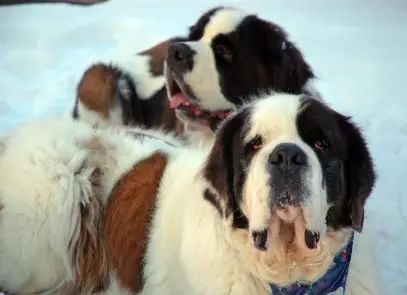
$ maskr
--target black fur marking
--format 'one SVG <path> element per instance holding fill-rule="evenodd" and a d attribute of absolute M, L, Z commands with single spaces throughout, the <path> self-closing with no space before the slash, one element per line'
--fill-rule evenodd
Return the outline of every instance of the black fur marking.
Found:
<path fill-rule="evenodd" d="M 204 169 L 203 174 L 207 181 L 217 190 L 221 197 L 226 198 L 226 217 L 233 213 L 233 227 L 248 229 L 248 220 L 240 208 L 240 204 L 243 198 L 242 189 L 246 179 L 246 170 L 244 166 L 244 148 L 242 144 L 242 140 L 246 132 L 243 130 L 244 124 L 250 114 L 250 107 L 242 110 L 220 127 L 217 133 L 216 140 Z"/>
<path fill-rule="evenodd" d="M 78 107 L 79 100 L 78 97 L 75 100 L 75 102 L 74 107 L 72 113 L 73 119 L 77 119 L 79 118 Z"/>
<path fill-rule="evenodd" d="M 141 101 L 137 93 L 135 85 L 130 75 L 126 72 L 118 68 L 118 76 L 115 78 L 118 84 L 120 80 L 125 81 L 127 90 L 117 87 L 116 95 L 119 103 L 121 104 L 123 117 L 123 121 L 125 125 L 136 124 L 145 124 L 143 113 L 141 107 Z M 130 93 L 125 93 L 128 91 Z"/>
<path fill-rule="evenodd" d="M 302 102 L 304 109 L 299 115 L 297 119 L 297 128 L 302 139 L 314 149 L 322 166 L 324 178 L 324 184 L 328 193 L 328 202 L 335 204 L 329 210 L 327 217 L 327 224 L 335 230 L 345 227 L 351 227 L 360 233 L 363 229 L 364 211 L 364 205 L 373 188 L 376 178 L 373 162 L 367 145 L 359 128 L 350 119 L 336 112 L 317 100 L 305 98 Z M 329 143 L 330 149 L 326 151 L 322 151 L 313 147 L 316 140 L 324 140 Z"/>
<path fill-rule="evenodd" d="M 195 41 L 199 40 L 203 36 L 204 30 L 206 26 L 209 22 L 211 17 L 218 11 L 218 10 L 226 8 L 223 6 L 219 6 L 211 9 L 205 12 L 198 20 L 194 25 L 190 26 L 189 31 L 189 33 L 188 37 L 189 41 Z"/>
<path fill-rule="evenodd" d="M 155 93 L 147 100 L 144 100 L 141 102 L 142 106 L 142 112 L 144 115 L 144 125 L 148 127 L 151 126 L 158 126 L 161 122 L 161 116 L 164 114 L 165 110 L 164 108 L 165 106 L 163 102 L 163 97 L 166 97 L 166 90 L 165 88 L 161 88 Z"/>
<path fill-rule="evenodd" d="M 240 106 L 254 95 L 259 95 L 271 94 L 275 92 L 282 92 L 294 94 L 300 94 L 308 81 L 314 77 L 314 73 L 297 47 L 291 42 L 283 29 L 276 24 L 263 20 L 252 14 L 245 17 L 232 32 L 225 34 L 217 34 L 212 40 L 211 45 L 215 59 L 215 66 L 219 79 L 219 86 L 224 97 L 236 106 Z M 198 42 L 203 36 L 205 29 L 214 14 L 223 9 L 233 9 L 233 7 L 226 7 L 220 6 L 212 9 L 203 14 L 194 25 L 190 27 L 189 41 Z M 193 101 L 199 101 L 200 110 L 205 110 L 205 102 L 207 98 L 201 94 L 191 91 L 192 87 L 183 83 L 183 72 L 178 75 L 177 80 L 183 84 L 183 92 Z M 211 122 L 211 129 L 215 131 L 219 122 Z M 180 72 L 176 70 L 172 73 Z"/>
<path fill-rule="evenodd" d="M 267 229 L 260 231 L 253 231 L 252 233 L 252 237 L 254 244 L 256 248 L 262 251 L 266 251 L 267 250 L 266 246 L 267 238 Z"/>
<path fill-rule="evenodd" d="M 272 91 L 296 94 L 300 94 L 304 86 L 308 80 L 314 77 L 313 71 L 304 59 L 300 51 L 293 43 L 289 41 L 287 35 L 282 28 L 273 23 L 264 21 L 253 15 L 248 15 L 240 24 L 235 31 L 225 35 L 219 35 L 213 39 L 212 44 L 214 51 L 217 46 L 222 45 L 228 48 L 231 53 L 231 61 L 226 62 L 220 58 L 216 58 L 216 64 L 217 70 L 220 76 L 220 84 L 223 95 L 231 102 L 239 106 L 248 96 L 255 94 L 260 90 L 270 95 Z"/>
<path fill-rule="evenodd" d="M 221 205 L 218 200 L 216 195 L 211 192 L 207 189 L 205 189 L 204 194 L 204 199 L 206 200 L 214 206 L 218 211 L 221 216 L 223 215 L 223 214 L 222 210 Z"/>

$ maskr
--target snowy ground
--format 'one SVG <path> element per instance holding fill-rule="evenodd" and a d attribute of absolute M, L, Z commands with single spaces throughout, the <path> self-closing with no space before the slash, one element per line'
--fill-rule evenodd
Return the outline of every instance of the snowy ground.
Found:
<path fill-rule="evenodd" d="M 406 179 L 403 172 L 407 163 L 407 148 L 403 148 L 407 141 L 407 100 L 405 88 L 407 84 L 407 58 L 407 2 L 403 0 L 331 0 L 245 0 L 224 2 L 256 13 L 283 26 L 302 50 L 320 78 L 319 89 L 330 104 L 338 110 L 354 116 L 356 121 L 363 127 L 369 140 L 379 174 L 379 179 L 368 205 L 366 224 L 376 231 L 382 277 L 387 287 L 382 294 L 407 295 L 407 197 L 405 190 Z M 106 60 L 118 52 L 135 52 L 153 44 L 162 38 L 186 32 L 186 28 L 206 9 L 222 3 L 214 0 L 146 0 L 112 0 L 108 3 L 85 8 L 62 5 L 34 5 L 0 8 L 0 128 L 0 132 L 8 130 L 20 122 L 43 116 L 62 115 L 73 106 L 75 86 L 84 69 L 91 61 L 99 59 Z"/>

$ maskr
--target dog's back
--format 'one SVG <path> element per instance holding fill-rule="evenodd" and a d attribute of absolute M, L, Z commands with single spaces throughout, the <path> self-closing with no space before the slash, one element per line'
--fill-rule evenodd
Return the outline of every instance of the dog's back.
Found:
<path fill-rule="evenodd" d="M 58 128 L 59 122 L 55 121 L 53 128 L 42 129 L 43 124 L 31 124 L 31 126 L 22 128 L 9 137 L 0 158 L 0 201 L 3 207 L 0 213 L 0 285 L 7 287 L 8 291 L 32 291 L 32 285 L 38 290 L 48 290 L 54 288 L 54 282 L 71 276 L 67 252 L 65 246 L 77 233 L 78 229 L 77 218 L 79 214 L 80 204 L 86 204 L 92 192 L 90 178 L 92 171 L 85 163 L 90 152 L 76 144 L 77 136 L 68 136 L 68 129 Z M 85 134 L 88 130 L 78 130 L 79 134 Z"/>

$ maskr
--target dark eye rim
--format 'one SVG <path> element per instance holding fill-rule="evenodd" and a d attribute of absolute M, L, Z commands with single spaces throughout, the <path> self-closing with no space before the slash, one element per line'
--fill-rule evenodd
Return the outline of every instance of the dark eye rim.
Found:
<path fill-rule="evenodd" d="M 223 44 L 217 44 L 219 45 L 215 45 L 214 49 L 215 55 L 216 56 L 228 61 L 231 61 L 232 59 L 232 52 L 230 48 L 227 45 Z"/>
<path fill-rule="evenodd" d="M 233 50 L 232 43 L 230 42 L 226 36 L 220 35 L 214 41 L 212 46 L 215 56 L 219 57 L 225 60 L 230 62 L 233 58 Z M 221 50 L 218 49 L 221 48 Z"/>
<path fill-rule="evenodd" d="M 246 145 L 246 154 L 252 154 L 259 151 L 263 145 L 263 138 L 259 135 L 255 135 Z"/>
<path fill-rule="evenodd" d="M 328 152 L 331 150 L 329 142 L 325 139 L 316 139 L 318 140 L 314 140 L 313 145 L 314 149 L 319 150 L 317 151 Z"/>

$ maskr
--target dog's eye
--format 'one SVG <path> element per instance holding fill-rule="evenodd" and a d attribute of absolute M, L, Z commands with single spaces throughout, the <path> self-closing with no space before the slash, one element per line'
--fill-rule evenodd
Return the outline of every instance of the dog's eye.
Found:
<path fill-rule="evenodd" d="M 249 144 L 250 147 L 252 151 L 256 151 L 261 148 L 263 144 L 263 140 L 262 137 L 257 135 L 257 136 L 252 139 Z"/>
<path fill-rule="evenodd" d="M 232 53 L 229 47 L 228 47 L 224 44 L 216 44 L 214 48 L 215 55 L 219 56 L 228 61 L 232 61 Z"/>
<path fill-rule="evenodd" d="M 314 143 L 314 147 L 318 150 L 323 151 L 325 152 L 330 150 L 329 144 L 324 140 L 316 140 Z"/>

